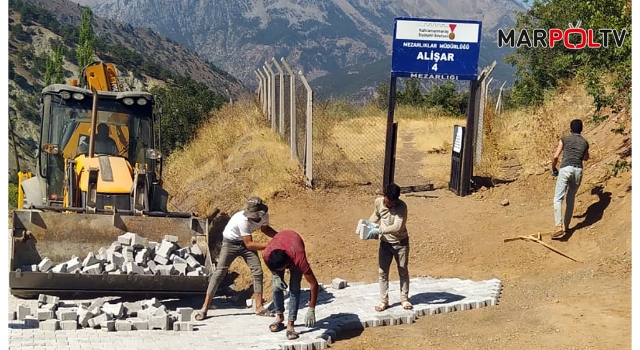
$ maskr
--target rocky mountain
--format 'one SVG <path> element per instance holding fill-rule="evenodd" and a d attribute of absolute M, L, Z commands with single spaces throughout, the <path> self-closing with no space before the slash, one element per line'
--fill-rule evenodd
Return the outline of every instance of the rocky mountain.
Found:
<path fill-rule="evenodd" d="M 162 67 L 181 75 L 190 77 L 199 82 L 205 83 L 214 91 L 235 97 L 246 92 L 246 87 L 234 77 L 183 45 L 148 28 L 135 27 L 129 24 L 113 19 L 102 18 L 95 13 L 92 21 L 95 35 L 102 37 L 109 43 L 113 44 L 117 43 L 140 54 L 144 57 L 151 59 Z M 81 22 L 80 17 L 84 7 L 67 0 L 24 0 L 29 3 L 51 13 L 62 24 L 68 24 L 79 26 Z"/>
<path fill-rule="evenodd" d="M 34 171 L 40 122 L 39 107 L 39 94 L 45 83 L 44 78 L 46 57 L 52 54 L 54 47 L 62 47 L 65 80 L 77 78 L 78 69 L 74 52 L 82 7 L 72 2 L 64 0 L 9 0 L 9 118 L 10 122 L 9 143 L 9 174 L 14 177 L 18 162 L 22 171 Z M 147 90 L 153 86 L 164 86 L 170 78 L 187 77 L 204 84 L 221 96 L 235 98 L 250 92 L 240 81 L 183 46 L 148 29 L 135 28 L 128 24 L 94 16 L 92 21 L 96 38 L 105 46 L 110 46 L 109 55 L 103 54 L 97 58 L 116 63 L 123 90 Z M 13 145 L 13 139 L 17 150 L 17 158 Z"/>
<path fill-rule="evenodd" d="M 253 71 L 264 64 L 265 59 L 284 57 L 295 69 L 302 69 L 309 80 L 328 75 L 350 66 L 371 64 L 390 57 L 394 17 L 444 18 L 470 20 L 481 20 L 483 24 L 483 42 L 492 42 L 498 29 L 513 26 L 516 12 L 524 9 L 520 1 L 512 0 L 260 0 L 74 0 L 90 5 L 97 14 L 151 28 L 187 46 L 249 85 L 255 86 L 257 81 Z M 500 51 L 495 45 L 487 45 L 489 52 L 482 50 L 481 55 L 503 57 L 506 51 Z"/>

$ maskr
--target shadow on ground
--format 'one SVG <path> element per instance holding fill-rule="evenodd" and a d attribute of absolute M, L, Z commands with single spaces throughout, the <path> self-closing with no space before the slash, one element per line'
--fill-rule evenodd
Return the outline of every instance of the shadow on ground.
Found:
<path fill-rule="evenodd" d="M 591 204 L 584 213 L 573 217 L 578 219 L 585 218 L 574 227 L 569 229 L 565 235 L 559 240 L 564 241 L 569 240 L 576 231 L 583 228 L 591 226 L 602 219 L 605 210 L 611 202 L 612 192 L 603 192 L 603 187 L 599 185 L 592 188 L 591 195 L 598 195 L 598 202 Z"/>

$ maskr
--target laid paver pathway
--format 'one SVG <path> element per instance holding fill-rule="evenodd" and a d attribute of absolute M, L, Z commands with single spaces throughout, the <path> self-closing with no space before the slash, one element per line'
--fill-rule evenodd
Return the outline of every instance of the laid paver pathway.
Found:
<path fill-rule="evenodd" d="M 391 281 L 389 291 L 390 307 L 382 312 L 376 312 L 373 307 L 380 301 L 378 284 L 351 283 L 345 288 L 336 290 L 327 285 L 321 290 L 316 308 L 316 327 L 306 329 L 304 322 L 308 301 L 309 291 L 302 292 L 296 330 L 300 336 L 297 340 L 286 340 L 285 331 L 273 333 L 267 329 L 273 318 L 254 316 L 252 308 L 239 308 L 223 298 L 215 298 L 213 303 L 216 308 L 209 311 L 209 318 L 201 322 L 194 321 L 194 331 L 177 331 L 146 330 L 119 332 L 108 332 L 98 329 L 89 329 L 46 331 L 35 329 L 26 329 L 21 321 L 9 321 L 9 349 L 117 349 L 136 350 L 151 349 L 155 350 L 248 349 L 324 349 L 340 337 L 341 332 L 379 326 L 391 326 L 399 324 L 413 323 L 417 317 L 440 313 L 458 311 L 496 305 L 503 285 L 499 279 L 479 281 L 464 280 L 455 278 L 439 279 L 422 277 L 411 279 L 410 300 L 414 306 L 414 310 L 404 310 L 399 304 L 399 281 Z M 190 298 L 190 300 L 162 301 L 171 311 L 178 307 L 192 307 L 197 310 L 203 298 Z M 19 304 L 36 305 L 38 301 L 10 298 L 9 309 L 14 312 Z M 288 299 L 284 304 L 288 311 Z"/>

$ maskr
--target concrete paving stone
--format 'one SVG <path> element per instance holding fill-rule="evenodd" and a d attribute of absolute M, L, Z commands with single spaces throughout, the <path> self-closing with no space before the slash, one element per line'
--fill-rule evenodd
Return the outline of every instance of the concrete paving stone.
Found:
<path fill-rule="evenodd" d="M 33 341 L 35 335 L 46 335 L 57 344 L 66 344 L 55 348 L 92 348 L 109 349 L 114 348 L 168 350 L 174 350 L 179 347 L 191 350 L 216 348 L 221 349 L 275 349 L 287 347 L 299 349 L 327 348 L 349 327 L 360 329 L 367 326 L 395 325 L 413 323 L 419 317 L 438 313 L 440 309 L 452 312 L 489 306 L 498 302 L 496 292 L 502 288 L 499 280 L 477 282 L 457 279 L 436 279 L 424 277 L 410 280 L 410 300 L 414 306 L 414 310 L 403 310 L 399 303 L 399 285 L 397 281 L 390 281 L 390 308 L 378 314 L 373 308 L 379 300 L 377 283 L 371 284 L 350 283 L 347 289 L 326 288 L 318 298 L 324 301 L 316 306 L 316 317 L 319 321 L 313 329 L 304 328 L 303 321 L 308 303 L 309 292 L 302 292 L 296 330 L 302 335 L 295 341 L 287 341 L 283 332 L 273 333 L 268 331 L 269 320 L 252 315 L 253 311 L 248 308 L 231 305 L 224 297 L 214 297 L 210 318 L 201 322 L 193 322 L 194 332 L 175 332 L 169 327 L 152 330 L 139 330 L 132 332 L 106 332 L 102 329 L 81 328 L 75 331 L 42 332 L 36 329 L 10 327 L 9 333 L 11 341 Z M 179 321 L 174 324 L 174 328 L 181 328 Z M 11 307 L 17 310 L 18 300 Z M 21 349 L 15 345 L 9 349 Z M 164 315 L 164 321 L 171 317 Z M 183 305 L 177 305 L 176 310 Z"/>
<path fill-rule="evenodd" d="M 332 288 L 335 289 L 342 289 L 347 287 L 347 281 L 343 279 L 337 278 L 336 278 L 332 280 Z"/>
<path fill-rule="evenodd" d="M 170 318 L 168 314 L 164 314 L 166 315 L 154 316 L 149 317 L 149 329 L 156 329 L 165 330 L 169 329 L 169 326 Z"/>
<path fill-rule="evenodd" d="M 163 316 L 167 314 L 168 314 L 167 310 L 165 305 L 160 305 L 160 306 L 153 309 L 152 314 L 154 316 Z"/>
<path fill-rule="evenodd" d="M 64 321 L 59 321 L 59 325 L 61 330 L 77 330 L 78 326 L 78 325 L 77 321 L 73 320 L 62 320 Z"/>
<path fill-rule="evenodd" d="M 25 305 L 18 305 L 16 313 L 17 313 L 17 319 L 21 321 L 23 321 L 24 320 L 26 316 L 31 315 L 31 309 L 29 306 Z"/>
<path fill-rule="evenodd" d="M 181 308 L 177 308 L 176 310 L 179 315 L 178 321 L 182 322 L 187 322 L 191 321 L 193 312 L 193 308 L 188 307 L 185 307 Z"/>
<path fill-rule="evenodd" d="M 125 234 L 118 236 L 117 241 L 119 243 L 124 246 L 128 246 L 131 244 L 132 236 L 133 238 L 133 233 L 129 232 L 126 232 Z"/>
<path fill-rule="evenodd" d="M 50 310 L 52 311 L 56 311 L 57 309 L 57 305 L 53 303 L 48 303 L 41 306 L 40 309 Z"/>
<path fill-rule="evenodd" d="M 132 329 L 133 330 L 139 330 L 137 331 L 144 330 L 148 330 L 149 328 L 148 320 L 144 320 L 139 318 L 130 318 L 126 320 L 131 323 Z"/>
<path fill-rule="evenodd" d="M 38 265 L 38 267 L 39 271 L 43 272 L 47 272 L 53 267 L 53 263 L 49 258 L 45 257 Z"/>
<path fill-rule="evenodd" d="M 101 330 L 104 332 L 112 332 L 116 331 L 116 321 L 114 320 L 111 320 L 104 322 L 102 326 L 101 324 L 100 330 Z"/>
<path fill-rule="evenodd" d="M 153 261 L 159 265 L 155 268 L 158 270 L 159 270 L 163 267 L 169 263 L 169 261 L 166 257 L 156 254 L 154 257 Z"/>
<path fill-rule="evenodd" d="M 126 315 L 125 314 L 125 308 L 123 303 L 119 301 L 119 303 L 112 304 L 110 303 L 106 303 L 102 305 L 101 310 L 105 313 L 109 314 L 114 318 L 115 318 L 119 319 Z"/>
<path fill-rule="evenodd" d="M 174 235 L 165 235 L 163 241 L 166 241 L 172 243 L 178 243 L 179 239 L 179 237 Z"/>
<path fill-rule="evenodd" d="M 173 330 L 176 331 L 192 331 L 194 330 L 193 323 L 189 322 L 184 322 L 178 321 L 180 322 L 175 322 L 173 325 Z"/>
<path fill-rule="evenodd" d="M 43 321 L 53 319 L 55 318 L 55 315 L 53 310 L 41 309 L 37 309 L 34 316 L 40 321 Z"/>
<path fill-rule="evenodd" d="M 90 305 L 87 308 L 87 310 L 95 315 L 97 315 L 96 311 L 100 309 L 105 302 L 104 298 L 99 298 L 97 299 L 92 301 Z"/>
<path fill-rule="evenodd" d="M 116 320 L 115 323 L 115 330 L 119 332 L 122 331 L 131 331 L 132 329 L 132 323 L 126 320 Z"/>
<path fill-rule="evenodd" d="M 59 321 L 55 319 L 46 319 L 39 323 L 39 328 L 40 330 L 49 331 L 55 331 L 59 329 Z"/>
<path fill-rule="evenodd" d="M 93 252 L 89 252 L 86 257 L 82 262 L 82 266 L 85 267 L 85 268 L 96 264 L 99 263 L 98 258 L 97 260 Z"/>

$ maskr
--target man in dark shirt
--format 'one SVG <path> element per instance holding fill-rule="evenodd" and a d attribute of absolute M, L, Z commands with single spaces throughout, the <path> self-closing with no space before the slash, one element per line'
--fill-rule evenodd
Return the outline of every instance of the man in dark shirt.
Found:
<path fill-rule="evenodd" d="M 269 326 L 272 332 L 280 331 L 285 328 L 284 323 L 284 292 L 287 288 L 284 278 L 284 270 L 289 269 L 290 274 L 289 287 L 290 291 L 289 298 L 289 311 L 286 328 L 286 335 L 289 340 L 295 339 L 299 337 L 294 328 L 294 324 L 297 318 L 300 298 L 300 286 L 303 275 L 310 286 L 310 298 L 308 310 L 305 319 L 305 325 L 312 328 L 315 324 L 315 310 L 318 294 L 318 282 L 307 260 L 304 242 L 296 232 L 289 230 L 278 231 L 263 251 L 263 258 L 272 273 L 272 284 L 273 298 L 276 310 L 276 321 Z"/>
<path fill-rule="evenodd" d="M 583 127 L 582 121 L 578 119 L 574 119 L 570 123 L 571 134 L 560 139 L 552 162 L 552 174 L 557 177 L 554 199 L 554 216 L 556 229 L 551 238 L 556 239 L 562 238 L 566 232 L 573 214 L 576 193 L 581 183 L 582 176 L 583 162 L 589 160 L 589 143 L 583 138 L 581 134 Z M 562 216 L 562 202 L 565 195 L 566 191 L 566 206 L 564 216 L 564 222 Z M 557 168 L 558 159 L 561 153 L 563 153 L 563 158 L 559 171 Z"/>

